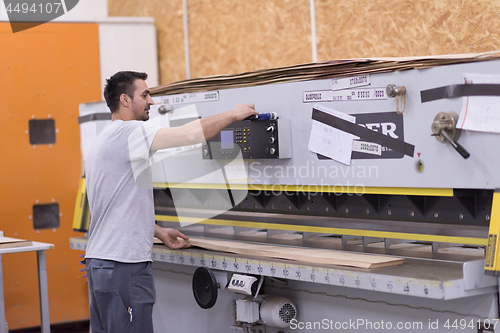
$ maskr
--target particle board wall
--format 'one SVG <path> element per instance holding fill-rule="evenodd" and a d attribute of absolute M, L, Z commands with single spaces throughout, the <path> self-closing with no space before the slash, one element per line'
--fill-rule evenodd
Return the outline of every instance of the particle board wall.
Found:
<path fill-rule="evenodd" d="M 160 84 L 178 81 L 186 78 L 183 21 L 182 0 L 150 0 L 146 1 L 128 0 L 112 0 L 108 2 L 108 8 L 109 16 L 133 17 L 134 16 L 155 18 L 155 26 L 157 30 L 158 46 L 158 51 Z"/>
<path fill-rule="evenodd" d="M 192 77 L 198 77 L 219 74 L 228 74 L 302 63 L 311 61 L 311 45 L 309 0 L 296 0 L 292 1 L 278 0 L 271 1 L 267 0 L 239 1 L 229 0 L 190 0 L 188 9 L 189 19 L 190 50 Z"/>
<path fill-rule="evenodd" d="M 500 1 L 496 0 L 425 0 L 411 1 L 389 0 L 315 0 L 318 57 L 318 61 L 358 57 L 391 57 L 465 53 L 497 50 L 500 44 Z"/>
<path fill-rule="evenodd" d="M 500 0 L 423 0 L 411 1 L 389 0 L 315 0 L 317 51 L 318 61 L 336 59 L 389 56 L 410 56 L 480 52 L 497 50 L 500 44 Z M 192 77 L 232 73 L 311 62 L 312 58 L 310 8 L 310 0 L 188 0 L 189 38 Z M 182 16 L 182 0 L 155 0 L 144 2 L 133 0 L 108 0 L 109 16 L 155 16 L 159 41 L 161 85 L 185 78 L 184 39 Z"/>
<path fill-rule="evenodd" d="M 236 73 L 265 68 L 311 62 L 311 46 L 309 0 L 279 1 L 257 0 L 252 1 L 230 0 L 188 0 L 189 38 L 192 78 L 210 75 Z M 109 16 L 154 16 L 158 34 L 160 68 L 160 83 L 165 84 L 186 78 L 185 66 L 182 0 L 158 0 L 139 3 L 135 0 L 108 0 Z"/>

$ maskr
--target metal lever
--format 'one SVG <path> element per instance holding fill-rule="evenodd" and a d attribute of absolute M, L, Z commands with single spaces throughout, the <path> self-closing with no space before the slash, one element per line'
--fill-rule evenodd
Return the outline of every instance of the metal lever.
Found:
<path fill-rule="evenodd" d="M 449 142 L 456 151 L 465 159 L 469 158 L 470 156 L 466 149 L 461 146 L 457 141 L 460 135 L 461 130 L 455 127 L 458 119 L 458 115 L 454 112 L 450 111 L 448 112 L 441 112 L 437 114 L 431 126 L 432 131 L 437 140 L 443 143 Z"/>
<path fill-rule="evenodd" d="M 467 159 L 470 157 L 470 153 L 462 146 L 457 142 L 452 140 L 446 132 L 447 131 L 441 131 L 441 135 L 443 135 L 457 152 L 465 159 Z"/>

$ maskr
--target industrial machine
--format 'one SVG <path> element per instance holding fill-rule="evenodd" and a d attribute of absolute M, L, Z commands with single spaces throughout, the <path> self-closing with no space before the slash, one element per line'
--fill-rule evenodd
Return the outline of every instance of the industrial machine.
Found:
<path fill-rule="evenodd" d="M 241 331 L 252 332 L 372 331 L 401 330 L 427 332 L 459 330 L 463 332 L 500 332 L 498 283 L 499 261 L 498 236 L 500 232 L 500 154 L 500 54 L 477 55 L 416 58 L 347 60 L 289 67 L 251 73 L 190 80 L 152 89 L 155 105 L 150 109 L 151 120 L 167 126 L 177 126 L 191 120 L 229 110 L 239 103 L 254 103 L 259 113 L 276 113 L 278 119 L 248 120 L 230 125 L 214 138 L 202 144 L 159 152 L 153 171 L 156 219 L 160 226 L 178 228 L 187 235 L 302 248 L 315 248 L 405 258 L 402 265 L 372 269 L 315 264 L 195 249 L 172 251 L 163 246 L 155 246 L 153 254 L 158 303 L 154 313 L 155 327 L 160 331 L 173 325 L 178 331 L 219 332 Z M 103 102 L 80 105 L 83 158 L 92 140 L 110 119 Z M 85 213 L 85 187 L 82 181 L 74 227 L 84 231 L 89 218 Z M 84 250 L 85 238 L 71 240 L 71 248 Z M 266 299 L 274 300 L 274 306 L 265 305 Z M 199 274 L 201 280 L 193 281 L 191 276 Z M 212 303 L 203 310 L 198 304 Z M 205 272 L 194 274 L 200 266 Z"/>

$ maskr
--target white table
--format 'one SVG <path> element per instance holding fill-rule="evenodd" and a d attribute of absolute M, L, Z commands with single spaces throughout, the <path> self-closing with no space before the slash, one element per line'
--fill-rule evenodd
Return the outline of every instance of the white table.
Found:
<path fill-rule="evenodd" d="M 53 249 L 55 245 L 46 243 L 34 242 L 31 246 L 4 248 L 0 248 L 0 333 L 7 333 L 5 311 L 3 280 L 2 255 L 4 254 L 36 251 L 37 256 L 38 272 L 39 293 L 40 299 L 41 329 L 41 333 L 50 333 L 49 303 L 48 300 L 47 275 L 45 250 Z"/>

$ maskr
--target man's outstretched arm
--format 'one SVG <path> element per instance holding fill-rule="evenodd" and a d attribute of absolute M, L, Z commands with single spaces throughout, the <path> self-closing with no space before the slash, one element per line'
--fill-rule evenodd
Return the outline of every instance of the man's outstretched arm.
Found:
<path fill-rule="evenodd" d="M 150 150 L 155 151 L 161 149 L 183 146 L 197 144 L 209 140 L 226 127 L 234 122 L 241 121 L 250 116 L 258 114 L 253 104 L 238 104 L 234 109 L 223 113 L 199 119 L 188 123 L 182 126 L 169 128 L 167 127 L 160 129 L 154 137 Z"/>

